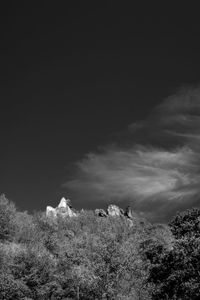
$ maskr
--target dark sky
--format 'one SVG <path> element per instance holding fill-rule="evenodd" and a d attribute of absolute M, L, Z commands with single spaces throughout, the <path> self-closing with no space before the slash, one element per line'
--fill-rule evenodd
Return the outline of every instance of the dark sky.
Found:
<path fill-rule="evenodd" d="M 73 174 L 72 167 L 74 162 L 79 161 L 89 152 L 95 152 L 99 146 L 112 142 L 113 138 L 117 133 L 126 129 L 128 125 L 147 118 L 153 108 L 160 103 L 162 99 L 173 93 L 181 86 L 200 83 L 200 20 L 194 9 L 175 7 L 129 7 L 124 4 L 117 6 L 116 2 L 105 4 L 95 2 L 94 6 L 87 6 L 85 2 L 63 5 L 56 2 L 41 1 L 40 6 L 15 1 L 14 4 L 8 2 L 0 9 L 1 35 L 0 64 L 0 99 L 1 103 L 0 134 L 1 138 L 0 171 L 0 191 L 15 202 L 20 209 L 31 210 L 44 210 L 47 204 L 56 206 L 61 196 L 70 196 L 70 192 L 62 186 Z M 87 201 L 83 203 L 78 199 L 72 199 L 77 207 L 87 207 Z"/>

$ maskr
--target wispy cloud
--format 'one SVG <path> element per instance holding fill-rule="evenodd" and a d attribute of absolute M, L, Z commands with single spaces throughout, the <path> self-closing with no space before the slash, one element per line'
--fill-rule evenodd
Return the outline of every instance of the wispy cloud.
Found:
<path fill-rule="evenodd" d="M 178 209 L 180 210 L 194 205 L 198 205 L 198 196 L 200 190 L 200 89 L 182 91 L 165 100 L 157 107 L 153 110 L 151 115 L 147 119 L 140 122 L 131 124 L 127 130 L 128 143 L 122 145 L 121 141 L 114 146 L 106 146 L 102 152 L 87 154 L 84 159 L 76 163 L 76 172 L 74 179 L 67 181 L 64 185 L 69 192 L 76 193 L 77 197 L 103 203 L 112 201 L 120 205 L 122 201 L 127 201 L 132 202 L 132 207 L 153 220 L 165 220 L 174 213 Z"/>

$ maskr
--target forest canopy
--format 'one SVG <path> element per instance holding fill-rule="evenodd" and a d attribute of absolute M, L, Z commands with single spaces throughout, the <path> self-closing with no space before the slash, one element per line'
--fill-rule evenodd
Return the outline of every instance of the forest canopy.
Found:
<path fill-rule="evenodd" d="M 92 210 L 81 211 L 77 217 L 56 219 L 48 218 L 44 212 L 38 212 L 31 214 L 17 210 L 15 204 L 3 195 L 0 198 L 0 299 L 8 300 L 29 299 L 53 300 L 76 299 L 90 300 L 99 299 L 137 300 L 160 299 L 199 299 L 200 295 L 200 210 L 196 208 L 177 214 L 169 224 L 151 224 L 134 213 L 133 226 L 129 226 L 125 219 L 118 216 L 113 217 L 109 216 L 105 218 L 96 216 Z"/>

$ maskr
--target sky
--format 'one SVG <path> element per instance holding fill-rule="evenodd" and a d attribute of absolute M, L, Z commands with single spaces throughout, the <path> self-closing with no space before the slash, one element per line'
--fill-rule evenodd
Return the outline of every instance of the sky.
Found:
<path fill-rule="evenodd" d="M 199 205 L 198 198 L 199 168 L 198 169 L 200 128 L 199 115 L 200 92 L 198 87 L 200 82 L 200 22 L 195 7 L 158 6 L 134 7 L 112 3 L 73 3 L 41 1 L 39 5 L 21 1 L 17 3 L 5 3 L 0 9 L 1 35 L 0 60 L 0 102 L 1 106 L 0 131 L 1 142 L 0 159 L 0 192 L 15 202 L 19 209 L 31 211 L 45 209 L 47 205 L 56 206 L 62 196 L 69 197 L 76 209 L 104 207 L 111 202 L 123 207 L 128 203 L 141 214 L 154 221 L 168 221 L 177 211 Z"/>

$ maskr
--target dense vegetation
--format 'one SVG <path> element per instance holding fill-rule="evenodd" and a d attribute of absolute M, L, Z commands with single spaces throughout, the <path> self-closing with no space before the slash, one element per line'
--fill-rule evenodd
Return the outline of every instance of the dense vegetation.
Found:
<path fill-rule="evenodd" d="M 0 199 L 0 298 L 5 300 L 32 299 L 50 300 L 55 299 L 88 299 L 144 300 L 151 299 L 200 299 L 200 209 L 193 209 L 177 215 L 168 226 L 160 224 L 153 225 L 135 215 L 131 228 L 124 218 L 116 217 L 99 218 L 94 215 L 93 211 L 82 211 L 78 217 L 54 220 L 48 219 L 43 212 L 30 215 L 26 212 L 17 211 L 15 205 L 2 195 Z"/>

